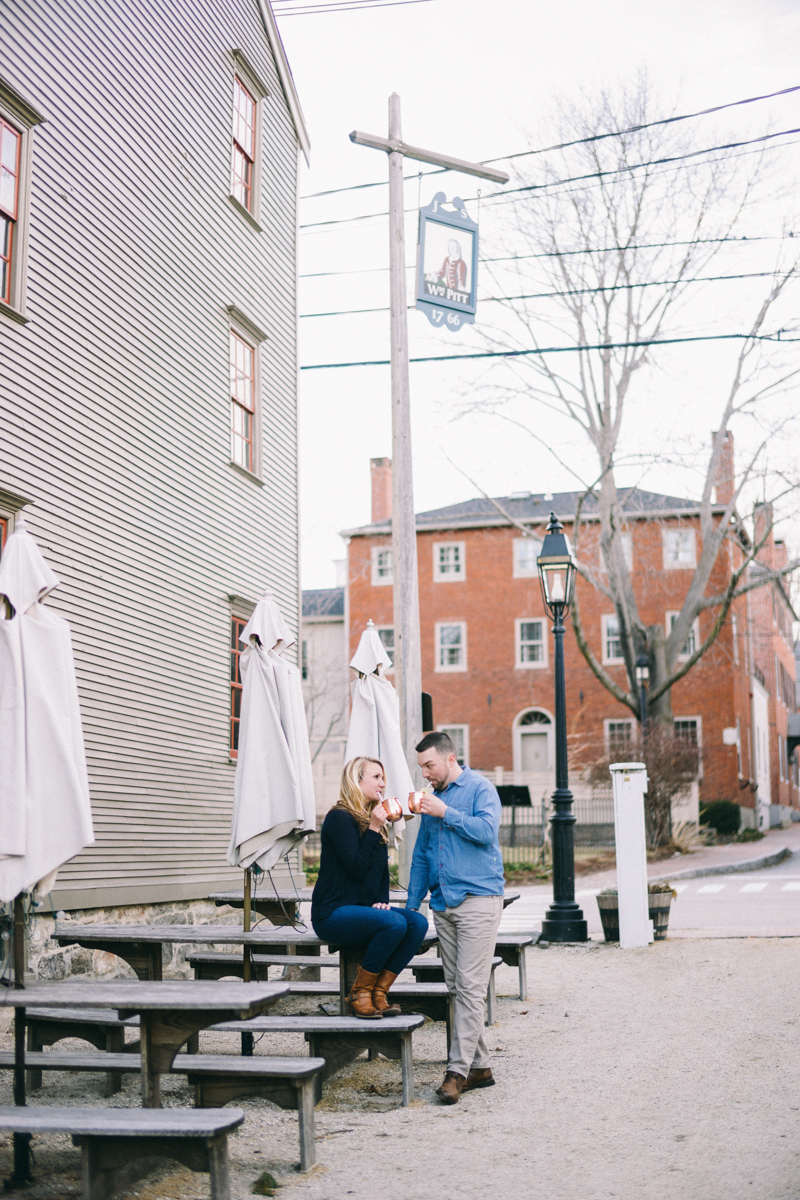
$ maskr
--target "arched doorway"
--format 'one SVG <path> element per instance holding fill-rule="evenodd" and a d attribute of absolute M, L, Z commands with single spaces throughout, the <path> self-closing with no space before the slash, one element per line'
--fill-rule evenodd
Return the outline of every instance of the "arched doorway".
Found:
<path fill-rule="evenodd" d="M 513 731 L 514 739 L 514 754 L 515 770 L 527 773 L 544 774 L 551 770 L 554 760 L 554 725 L 551 715 L 542 708 L 526 709 L 515 718 Z"/>

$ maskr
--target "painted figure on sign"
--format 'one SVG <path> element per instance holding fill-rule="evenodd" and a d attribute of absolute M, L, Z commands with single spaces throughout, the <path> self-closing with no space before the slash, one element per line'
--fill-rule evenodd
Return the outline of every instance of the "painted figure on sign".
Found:
<path fill-rule="evenodd" d="M 460 244 L 457 240 L 453 239 L 448 242 L 448 254 L 438 272 L 439 282 L 443 281 L 449 289 L 461 291 L 466 290 L 467 266 L 462 257 Z"/>

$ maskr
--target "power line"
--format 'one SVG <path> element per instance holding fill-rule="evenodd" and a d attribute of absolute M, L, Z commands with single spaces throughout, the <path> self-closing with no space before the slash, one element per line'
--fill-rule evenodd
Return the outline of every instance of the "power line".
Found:
<path fill-rule="evenodd" d="M 800 126 L 791 129 L 780 131 L 741 141 L 728 143 L 679 155 L 665 157 L 634 164 L 619 166 L 608 170 L 591 172 L 581 175 L 539 184 L 528 185 L 506 191 L 493 193 L 483 198 L 486 202 L 496 196 L 506 197 L 515 193 L 532 191 L 592 179 L 599 179 L 605 176 L 623 174 L 646 167 L 672 163 L 722 150 L 728 150 L 765 142 L 777 137 L 800 133 Z"/>
<path fill-rule="evenodd" d="M 565 257 L 583 254 L 595 254 L 616 252 L 622 250 L 626 251 L 692 245 L 751 242 L 782 240 L 794 237 L 793 232 L 787 235 L 745 236 L 699 239 L 625 246 L 615 246 L 600 248 L 583 248 L 575 250 L 545 252 L 523 255 L 515 255 L 491 258 L 480 258 L 479 263 L 498 263 L 542 258 Z M 387 272 L 390 267 L 354 269 L 343 271 L 313 272 L 299 275 L 299 279 L 326 277 L 334 277 L 370 273 Z M 406 270 L 416 269 L 416 263 L 406 264 Z"/>
<path fill-rule="evenodd" d="M 487 163 L 509 160 L 553 151 L 603 140 L 610 137 L 618 137 L 656 127 L 716 113 L 731 108 L 745 105 L 789 94 L 800 90 L 800 85 L 796 85 L 778 91 L 723 104 L 690 113 L 633 126 L 627 129 L 599 134 L 538 149 L 503 156 L 485 161 Z"/>
<path fill-rule="evenodd" d="M 569 184 L 597 180 L 609 175 L 619 175 L 647 167 L 664 165 L 679 162 L 702 155 L 763 143 L 777 137 L 800 133 L 800 127 L 759 136 L 758 138 L 723 144 L 679 155 L 641 162 L 603 171 L 592 172 L 577 176 L 495 192 L 481 198 L 483 203 L 487 203 L 496 198 L 502 198 L 505 202 L 512 196 Z M 300 224 L 298 229 L 305 230 L 352 224 L 388 216 L 388 211 Z M 408 214 L 416 212 L 416 207 L 403 210 Z M 474 201 L 478 197 L 467 197 L 468 202 Z"/>
<path fill-rule="evenodd" d="M 272 6 L 276 16 L 309 15 L 328 12 L 353 11 L 372 8 L 382 8 L 429 2 L 431 0 L 322 0 L 318 3 L 313 3 L 309 0 L 297 0 L 298 3 L 307 5 L 302 8 L 284 7 L 292 2 L 291 0 L 273 0 Z"/>
<path fill-rule="evenodd" d="M 589 288 L 522 294 L 507 296 L 490 296 L 481 298 L 479 303 L 499 302 L 567 296 L 576 296 L 615 291 L 621 291 L 654 286 L 671 286 L 681 283 L 698 283 L 772 277 L 774 272 L 764 272 L 700 277 L 684 280 L 675 280 L 653 281 L 630 284 L 619 284 Z M 389 311 L 388 305 L 380 307 L 322 312 L 317 313 L 299 314 L 299 319 L 304 319 L 383 312 Z M 408 305 L 410 311 L 415 305 Z"/>
<path fill-rule="evenodd" d="M 664 339 L 648 339 L 639 341 L 539 348 L 533 349 L 415 357 L 408 360 L 415 363 L 449 361 L 456 359 L 507 358 L 554 353 L 577 352 L 596 350 L 645 347 L 652 345 L 664 345 L 724 340 L 779 341 L 783 344 L 800 341 L 800 338 L 782 338 L 778 335 L 757 335 L 736 333 L 724 335 L 700 335 L 696 336 Z M 300 370 L 332 369 L 368 366 L 386 366 L 391 364 L 389 359 L 322 364 L 310 364 L 301 366 Z"/>
<path fill-rule="evenodd" d="M 514 153 L 483 161 L 485 164 L 503 161 L 550 152 L 582 144 L 586 144 L 655 127 L 713 114 L 729 108 L 741 106 L 789 94 L 800 90 L 800 84 L 771 93 L 752 97 L 701 110 L 697 112 L 663 119 L 653 122 L 631 127 L 625 130 L 593 135 L 585 138 L 528 151 Z M 304 200 L 377 187 L 388 186 L 388 180 L 327 190 L 300 197 Z M 412 181 L 422 175 L 432 175 L 444 172 L 437 170 L 418 173 L 404 177 L 406 181 Z"/>

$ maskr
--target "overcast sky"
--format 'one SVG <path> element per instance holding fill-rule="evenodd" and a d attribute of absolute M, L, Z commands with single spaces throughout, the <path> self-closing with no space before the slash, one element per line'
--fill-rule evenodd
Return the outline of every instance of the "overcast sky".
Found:
<path fill-rule="evenodd" d="M 554 96 L 574 97 L 620 83 L 630 84 L 644 67 L 663 100 L 665 111 L 687 112 L 799 84 L 800 4 L 795 0 L 675 0 L 671 5 L 645 0 L 568 0 L 559 5 L 525 0 L 427 0 L 423 3 L 327 14 L 278 17 L 311 137 L 311 168 L 301 168 L 300 196 L 387 179 L 386 156 L 348 141 L 351 129 L 386 135 L 388 95 L 401 94 L 405 141 L 477 162 L 539 146 Z M 305 588 L 334 585 L 334 561 L 345 554 L 339 530 L 369 521 L 369 458 L 391 453 L 389 370 L 383 367 L 300 372 L 302 583 Z M 491 494 L 572 489 L 576 480 L 535 444 L 499 418 L 457 418 L 459 407 L 486 366 L 449 363 L 411 365 L 416 511 L 461 501 L 476 493 L 466 474 Z M 347 224 L 346 218 L 387 212 L 386 186 L 302 199 L 299 273 L 334 272 L 326 277 L 301 279 L 300 314 L 388 305 L 387 217 Z M 675 494 L 699 487 L 691 452 L 713 429 L 736 353 L 729 342 L 666 350 L 639 389 L 631 430 L 643 449 L 655 431 L 685 451 L 687 459 L 620 479 Z M 305 364 L 388 358 L 388 312 L 300 319 L 300 360 Z M 719 134 L 745 138 L 800 127 L 800 93 L 691 122 L 711 146 Z M 765 292 L 757 281 L 704 292 L 691 314 L 699 329 L 743 327 Z M 479 328 L 454 334 L 432 329 L 420 312 L 409 312 L 410 355 L 456 352 L 479 345 Z M 498 191 L 496 185 L 449 174 L 407 181 L 406 209 L 428 203 L 436 190 L 468 197 Z M 729 253 L 725 271 L 770 269 L 775 247 Z M 780 215 L 791 208 L 783 196 L 750 219 L 753 236 L 779 232 Z M 505 210 L 485 202 L 480 217 L 484 246 L 501 237 Z M 780 188 L 789 191 L 797 175 L 797 148 L 774 152 Z M 407 264 L 415 261 L 416 221 L 412 211 L 407 216 Z M 573 461 L 583 478 L 591 471 L 586 453 L 575 444 Z M 560 452 L 570 454 L 569 438 L 553 426 Z M 527 418 L 547 431 L 547 419 L 531 408 Z M 491 305 L 478 309 L 478 323 L 489 319 Z"/>

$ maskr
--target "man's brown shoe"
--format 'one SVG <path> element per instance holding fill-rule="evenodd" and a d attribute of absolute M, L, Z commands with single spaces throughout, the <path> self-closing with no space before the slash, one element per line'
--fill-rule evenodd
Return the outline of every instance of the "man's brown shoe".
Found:
<path fill-rule="evenodd" d="M 467 1090 L 492 1086 L 496 1083 L 491 1068 L 484 1068 L 482 1069 L 471 1069 L 463 1086 L 462 1090 Z"/>
<path fill-rule="evenodd" d="M 461 1093 L 466 1083 L 465 1077 L 457 1072 L 448 1071 L 445 1076 L 442 1086 L 437 1090 L 437 1096 L 446 1104 L 451 1105 L 456 1103 L 460 1100 Z"/>

